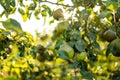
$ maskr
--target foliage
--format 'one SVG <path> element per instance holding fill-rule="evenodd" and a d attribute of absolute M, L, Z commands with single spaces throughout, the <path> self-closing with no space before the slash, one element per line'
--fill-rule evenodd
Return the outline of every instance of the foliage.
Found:
<path fill-rule="evenodd" d="M 119 26 L 120 20 L 120 5 L 119 1 L 115 0 L 71 0 L 73 4 L 72 6 L 63 4 L 64 0 L 60 0 L 56 3 L 50 2 L 46 0 L 31 0 L 31 4 L 29 5 L 24 4 L 23 0 L 1 0 L 0 3 L 4 10 L 1 15 L 1 19 L 4 15 L 8 18 L 5 22 L 9 21 L 9 15 L 14 13 L 17 9 L 22 16 L 24 21 L 27 21 L 34 12 L 36 19 L 39 19 L 39 15 L 42 15 L 45 19 L 47 16 L 52 17 L 52 9 L 44 3 L 48 3 L 56 5 L 60 5 L 67 11 L 72 14 L 70 19 L 66 19 L 64 18 L 59 20 L 57 19 L 59 27 L 57 25 L 52 36 L 48 35 L 43 36 L 38 33 L 35 40 L 30 33 L 22 31 L 19 23 L 15 20 L 10 19 L 10 20 L 14 21 L 6 25 L 2 24 L 7 30 L 0 29 L 0 79 L 11 80 L 53 80 L 79 80 L 83 79 L 92 80 L 119 80 L 120 78 L 120 41 L 120 24 Z M 51 21 L 54 22 L 54 17 Z M 14 30 L 10 30 L 9 27 L 13 29 Z M 67 44 L 67 46 L 64 45 Z"/>

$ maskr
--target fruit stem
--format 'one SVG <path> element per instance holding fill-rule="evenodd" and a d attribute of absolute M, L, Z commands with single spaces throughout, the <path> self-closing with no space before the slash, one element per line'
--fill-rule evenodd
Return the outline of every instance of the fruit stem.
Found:
<path fill-rule="evenodd" d="M 112 15 L 113 13 L 114 24 L 116 24 L 116 20 L 115 15 L 116 17 L 115 12 L 114 10 L 113 12 Z"/>

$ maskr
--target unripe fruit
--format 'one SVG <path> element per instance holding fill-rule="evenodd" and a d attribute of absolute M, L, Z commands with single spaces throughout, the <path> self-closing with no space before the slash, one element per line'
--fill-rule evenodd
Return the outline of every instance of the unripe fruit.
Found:
<path fill-rule="evenodd" d="M 76 59 L 77 61 L 82 60 L 84 60 L 86 58 L 87 54 L 86 52 L 80 52 L 82 53 L 77 53 L 76 55 Z"/>
<path fill-rule="evenodd" d="M 57 20 L 58 20 L 63 17 L 64 17 L 63 12 L 61 8 L 58 9 L 54 11 L 53 12 L 53 18 Z"/>
<path fill-rule="evenodd" d="M 113 40 L 111 43 L 111 45 L 114 47 L 112 48 L 116 51 L 113 51 L 113 55 L 117 57 L 119 57 L 120 55 L 120 39 L 116 38 L 118 39 Z"/>
<path fill-rule="evenodd" d="M 108 29 L 108 30 L 104 32 L 103 37 L 106 41 L 110 42 L 114 40 L 115 38 L 116 40 L 116 33 L 110 29 Z"/>
<path fill-rule="evenodd" d="M 36 49 L 38 53 L 43 54 L 45 50 L 44 46 L 40 45 L 42 44 L 37 44 Z"/>
<path fill-rule="evenodd" d="M 68 21 L 64 21 L 59 23 L 58 24 L 56 28 L 56 31 L 59 33 L 63 32 L 65 29 L 66 31 L 69 26 L 69 22 Z"/>
<path fill-rule="evenodd" d="M 59 50 L 65 51 L 67 57 L 69 58 L 73 58 L 74 54 L 74 49 L 66 43 L 61 45 Z"/>

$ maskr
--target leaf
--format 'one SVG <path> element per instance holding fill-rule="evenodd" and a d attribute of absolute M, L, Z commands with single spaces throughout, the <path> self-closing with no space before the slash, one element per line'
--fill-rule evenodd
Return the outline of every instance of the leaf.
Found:
<path fill-rule="evenodd" d="M 28 17 L 27 14 L 26 14 L 22 15 L 22 17 L 24 22 L 27 21 Z"/>
<path fill-rule="evenodd" d="M 98 54 L 96 54 L 94 49 L 89 49 L 89 51 L 87 57 L 89 60 L 94 62 L 98 60 L 97 55 Z"/>
<path fill-rule="evenodd" d="M 89 80 L 93 80 L 94 76 L 90 71 L 81 71 L 82 77 Z"/>
<path fill-rule="evenodd" d="M 57 51 L 59 55 L 62 59 L 69 59 L 69 56 L 68 58 L 66 54 L 68 53 L 64 52 L 66 51 L 60 50 L 58 51 Z"/>
<path fill-rule="evenodd" d="M 16 4 L 15 1 L 16 0 L 11 0 L 10 5 L 12 5 L 14 8 Z"/>
<path fill-rule="evenodd" d="M 18 8 L 19 13 L 22 15 L 26 14 L 25 13 L 25 12 L 22 8 Z"/>
<path fill-rule="evenodd" d="M 71 68 L 75 68 L 78 67 L 79 63 L 80 62 L 76 61 L 71 65 Z"/>
<path fill-rule="evenodd" d="M 8 77 L 4 78 L 4 80 L 16 80 L 16 78 L 12 77 Z"/>
<path fill-rule="evenodd" d="M 112 44 L 109 44 L 107 47 L 106 53 L 106 57 L 108 57 L 110 53 L 116 53 L 117 51 Z"/>
<path fill-rule="evenodd" d="M 54 23 L 54 19 L 49 21 L 49 25 L 52 25 L 50 24 Z"/>
<path fill-rule="evenodd" d="M 5 29 L 15 31 L 20 34 L 23 32 L 22 28 L 20 23 L 14 19 L 10 18 L 5 21 L 2 21 L 2 25 L 3 25 Z"/>
<path fill-rule="evenodd" d="M 66 42 L 62 39 L 58 39 L 60 40 L 57 40 L 55 47 L 55 49 L 59 49 L 61 44 L 65 43 Z"/>
<path fill-rule="evenodd" d="M 3 66 L 0 62 L 0 70 L 3 69 Z"/>
<path fill-rule="evenodd" d="M 42 5 L 42 7 L 43 7 L 45 12 L 46 12 L 51 16 L 52 16 L 52 12 L 51 8 L 50 8 L 46 5 Z"/>
<path fill-rule="evenodd" d="M 87 63 L 85 61 L 81 60 L 77 62 L 79 62 L 78 68 L 79 67 L 81 71 L 88 71 L 87 67 Z"/>
<path fill-rule="evenodd" d="M 96 41 L 92 43 L 93 46 L 99 50 L 100 50 L 100 46 L 99 45 Z"/>
<path fill-rule="evenodd" d="M 100 18 L 104 18 L 111 14 L 111 12 L 109 11 L 105 11 L 101 12 L 99 16 Z"/>
<path fill-rule="evenodd" d="M 75 47 L 74 46 L 76 42 L 74 41 L 69 41 L 68 43 L 71 47 Z"/>
<path fill-rule="evenodd" d="M 86 46 L 87 46 L 84 40 L 83 39 L 79 39 L 81 40 L 78 40 L 75 44 L 76 49 L 81 52 L 85 51 Z"/>
<path fill-rule="evenodd" d="M 35 18 L 39 20 L 40 18 L 39 19 L 40 10 L 35 10 L 34 13 Z"/>
<path fill-rule="evenodd" d="M 96 41 L 96 37 L 95 33 L 90 32 L 89 31 L 88 36 L 90 39 L 91 40 Z"/>
<path fill-rule="evenodd" d="M 80 14 L 82 14 L 81 17 L 83 17 L 84 20 L 88 20 L 89 14 L 90 16 L 90 11 L 89 11 L 85 9 L 83 10 L 82 10 Z"/>
<path fill-rule="evenodd" d="M 29 6 L 29 10 L 35 10 L 35 9 L 37 5 L 35 3 L 31 3 Z"/>
<path fill-rule="evenodd" d="M 107 9 L 112 10 L 110 11 L 114 11 L 114 9 L 118 7 L 118 2 L 107 1 L 106 4 Z"/>
<path fill-rule="evenodd" d="M 5 1 L 0 0 L 0 3 L 5 10 L 6 11 L 9 13 L 10 9 L 10 1 L 8 0 L 3 0 Z"/>

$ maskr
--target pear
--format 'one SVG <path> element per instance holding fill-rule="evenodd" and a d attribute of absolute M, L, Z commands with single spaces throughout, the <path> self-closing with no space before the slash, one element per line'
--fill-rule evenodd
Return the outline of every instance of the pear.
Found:
<path fill-rule="evenodd" d="M 82 60 L 84 60 L 86 58 L 87 54 L 86 52 L 80 52 L 82 53 L 77 53 L 76 55 L 76 59 L 77 61 Z"/>
<path fill-rule="evenodd" d="M 54 11 L 53 12 L 53 18 L 57 20 L 59 20 L 59 19 L 64 17 L 63 12 L 61 8 L 58 9 Z"/>
<path fill-rule="evenodd" d="M 74 49 L 66 43 L 61 45 L 59 50 L 65 51 L 65 55 L 69 58 L 71 58 L 69 59 L 73 58 L 74 54 Z"/>
<path fill-rule="evenodd" d="M 113 30 L 109 29 L 105 31 L 103 35 L 103 37 L 106 41 L 110 42 L 114 40 L 115 38 L 116 40 L 116 34 Z"/>
<path fill-rule="evenodd" d="M 113 53 L 114 56 L 119 57 L 120 55 L 120 39 L 118 38 L 114 40 L 111 42 L 111 46 L 112 45 L 114 50 Z"/>
<path fill-rule="evenodd" d="M 68 29 L 69 25 L 69 22 L 67 21 L 63 21 L 59 23 L 58 24 L 56 27 L 56 31 L 59 33 L 63 32 L 63 31 Z"/>

